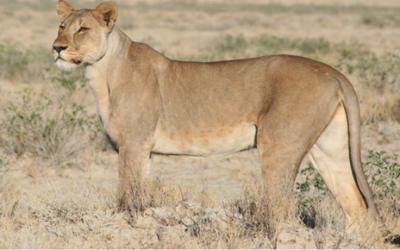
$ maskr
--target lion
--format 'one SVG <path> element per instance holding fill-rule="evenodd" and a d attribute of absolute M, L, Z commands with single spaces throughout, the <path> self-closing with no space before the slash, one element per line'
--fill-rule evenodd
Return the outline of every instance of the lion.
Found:
<path fill-rule="evenodd" d="M 115 25 L 119 13 L 113 3 L 102 3 L 95 9 L 74 10 L 66 1 L 60 0 L 57 4 L 57 12 L 61 20 L 57 38 L 54 43 L 52 53 L 55 64 L 65 71 L 84 64 L 89 84 L 97 101 L 99 116 L 106 135 L 119 156 L 118 165 L 119 178 L 118 193 L 118 206 L 120 210 L 130 209 L 136 189 L 151 153 L 187 155 L 204 157 L 219 154 L 230 154 L 256 147 L 261 159 L 264 184 L 275 187 L 286 181 L 293 187 L 301 161 L 307 155 L 344 211 L 348 225 L 355 225 L 358 217 L 369 215 L 378 223 L 384 236 L 391 235 L 379 215 L 361 165 L 360 146 L 360 111 L 357 96 L 352 85 L 344 75 L 328 65 L 306 58 L 289 55 L 272 55 L 249 59 L 202 63 L 171 60 L 145 44 L 134 42 Z M 281 189 L 274 188 L 269 194 L 278 197 Z"/>

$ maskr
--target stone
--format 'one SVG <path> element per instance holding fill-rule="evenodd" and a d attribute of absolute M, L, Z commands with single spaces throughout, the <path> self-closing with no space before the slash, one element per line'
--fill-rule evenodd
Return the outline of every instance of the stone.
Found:
<path fill-rule="evenodd" d="M 279 235 L 277 241 L 277 249 L 296 249 L 294 248 L 300 249 L 298 248 L 305 249 L 315 249 L 317 248 L 313 238 L 312 230 L 308 229 L 300 229 L 298 230 L 283 230 Z"/>

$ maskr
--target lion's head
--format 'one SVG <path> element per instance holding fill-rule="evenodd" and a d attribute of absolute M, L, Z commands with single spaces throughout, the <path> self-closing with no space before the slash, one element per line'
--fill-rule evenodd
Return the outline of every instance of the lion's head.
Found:
<path fill-rule="evenodd" d="M 105 55 L 107 48 L 107 38 L 115 24 L 118 13 L 115 5 L 111 3 L 102 3 L 94 10 L 79 10 L 75 11 L 69 4 L 62 0 L 57 3 L 57 12 L 61 20 L 59 28 L 58 36 L 53 45 L 52 55 L 56 65 L 60 68 L 65 70 L 69 70 L 84 63 L 92 64 L 98 61 Z"/>

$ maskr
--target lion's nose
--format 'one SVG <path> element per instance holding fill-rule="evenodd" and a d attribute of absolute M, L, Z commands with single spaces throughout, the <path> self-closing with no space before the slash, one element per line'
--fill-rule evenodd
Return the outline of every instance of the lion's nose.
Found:
<path fill-rule="evenodd" d="M 58 46 L 54 45 L 53 48 L 55 50 L 59 53 L 63 50 L 67 49 L 69 47 L 67 46 Z"/>

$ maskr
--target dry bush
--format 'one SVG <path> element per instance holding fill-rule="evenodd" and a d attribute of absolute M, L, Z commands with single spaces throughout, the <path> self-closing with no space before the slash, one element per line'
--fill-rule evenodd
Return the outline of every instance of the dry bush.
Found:
<path fill-rule="evenodd" d="M 19 198 L 21 194 L 21 189 L 18 185 L 18 179 L 9 174 L 14 171 L 13 166 L 13 161 L 11 157 L 3 153 L 0 156 L 0 217 L 7 214 L 10 215 L 16 205 L 15 205 Z"/>
<path fill-rule="evenodd" d="M 276 248 L 278 235 L 284 230 L 298 228 L 301 223 L 296 214 L 293 202 L 293 196 L 288 193 L 278 199 L 268 197 L 263 185 L 249 185 L 245 187 L 245 192 L 240 198 L 233 200 L 224 202 L 218 206 L 214 207 L 204 207 L 199 204 L 195 212 L 188 217 L 184 217 L 179 223 L 186 226 L 185 232 L 187 233 L 180 238 L 173 238 L 169 240 L 160 241 L 156 246 L 156 248 L 231 248 Z"/>
<path fill-rule="evenodd" d="M 79 228 L 84 226 L 86 222 L 85 219 L 95 213 L 99 208 L 104 209 L 104 204 L 91 201 L 91 190 L 84 187 L 73 187 L 69 193 L 61 193 L 50 189 L 39 194 L 35 193 L 25 193 L 14 206 L 11 213 L 4 214 L 1 219 L 2 225 L 2 239 L 0 242 L 1 247 L 10 248 L 64 248 L 79 247 L 74 244 L 79 243 L 73 241 L 75 235 L 83 233 Z M 103 189 L 103 193 L 108 192 Z"/>
<path fill-rule="evenodd" d="M 261 183 L 257 185 L 249 185 L 244 187 L 244 194 L 241 198 L 225 204 L 225 208 L 229 212 L 229 225 L 227 229 L 224 233 L 224 239 L 228 246 L 234 246 L 236 241 L 246 239 L 269 239 L 269 245 L 263 247 L 276 248 L 276 241 L 279 234 L 283 229 L 296 228 L 301 224 L 297 217 L 293 201 L 293 194 L 291 190 L 287 190 L 281 197 L 272 197 L 268 195 L 267 188 Z"/>
<path fill-rule="evenodd" d="M 147 208 L 156 207 L 160 207 L 164 206 L 178 203 L 182 201 L 186 201 L 190 188 L 186 189 L 186 190 L 177 185 L 172 184 L 164 179 L 156 178 L 155 179 L 149 178 L 143 179 L 138 181 L 132 191 L 133 200 L 130 206 L 130 211 L 133 221 L 137 217 L 136 213 L 145 211 Z"/>
<path fill-rule="evenodd" d="M 24 191 L 11 206 L 7 205 L 7 197 L 1 196 L 0 209 L 0 235 L 0 247 L 7 248 L 103 248 L 112 246 L 114 248 L 148 246 L 148 241 L 140 238 L 145 236 L 148 225 L 139 223 L 145 219 L 144 214 L 139 213 L 134 222 L 129 212 L 118 213 L 115 189 L 110 190 L 88 181 L 86 184 L 79 184 L 70 185 L 69 190 L 58 190 L 59 182 L 46 179 L 32 191 Z M 184 194 L 179 187 L 164 180 L 157 179 L 143 180 L 143 190 L 145 190 L 144 203 L 147 207 L 167 207 L 172 204 L 180 203 Z M 156 213 L 153 217 L 158 218 Z"/>

